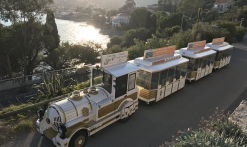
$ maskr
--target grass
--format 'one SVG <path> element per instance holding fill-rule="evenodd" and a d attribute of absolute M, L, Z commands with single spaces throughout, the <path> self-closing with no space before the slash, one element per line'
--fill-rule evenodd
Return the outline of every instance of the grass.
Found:
<path fill-rule="evenodd" d="M 15 116 L 12 116 L 8 118 L 0 120 L 0 144 L 2 145 L 10 141 L 19 137 L 20 136 L 27 134 L 31 131 L 34 131 L 36 127 L 35 126 L 35 122 L 37 118 L 37 117 L 34 112 L 35 111 L 28 111 L 24 113 L 26 114 L 19 114 Z"/>
<path fill-rule="evenodd" d="M 26 119 L 27 120 L 22 120 L 16 125 L 12 128 L 13 132 L 18 132 L 29 131 L 33 128 L 34 124 L 34 122 L 30 120 Z"/>
<path fill-rule="evenodd" d="M 22 113 L 15 115 L 9 117 L 4 119 L 0 119 L 0 143 L 1 145 L 6 143 L 10 141 L 10 139 L 16 139 L 18 136 L 27 134 L 28 133 L 35 130 L 36 129 L 35 122 L 37 118 L 37 111 L 41 108 L 37 108 L 29 110 L 28 110 Z M 45 96 L 41 96 L 41 95 L 31 99 L 28 103 L 24 104 L 17 105 L 13 105 L 13 104 L 8 107 L 2 108 L 4 107 L 0 107 L 0 114 L 2 114 L 20 109 L 39 102 L 52 98 L 52 97 L 47 95 Z M 75 90 L 83 89 L 90 86 L 90 82 L 88 79 L 88 81 L 80 83 L 75 86 L 70 86 L 69 88 L 65 88 L 62 90 L 62 94 L 66 94 L 71 92 Z M 60 95 L 55 95 L 58 96 Z"/>

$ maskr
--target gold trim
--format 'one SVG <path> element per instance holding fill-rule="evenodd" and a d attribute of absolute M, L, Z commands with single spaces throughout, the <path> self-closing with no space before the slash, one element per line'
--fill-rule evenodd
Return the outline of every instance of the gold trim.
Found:
<path fill-rule="evenodd" d="M 87 99 L 90 105 L 91 111 L 92 109 L 92 105 L 88 97 L 85 95 L 84 97 Z"/>
<path fill-rule="evenodd" d="M 214 63 L 214 67 L 216 67 L 220 66 L 220 61 L 215 61 Z"/>
<path fill-rule="evenodd" d="M 88 128 L 89 127 L 88 124 L 82 121 L 72 126 L 68 127 L 66 132 L 65 135 L 68 139 L 69 138 L 73 135 L 72 134 L 76 133 L 74 132 L 76 131 L 83 128 Z"/>
<path fill-rule="evenodd" d="M 115 119 L 115 117 L 105 122 L 100 126 L 96 128 L 91 129 L 90 132 L 90 133 L 94 131 L 108 123 Z"/>
<path fill-rule="evenodd" d="M 114 108 L 115 104 L 114 102 L 106 106 L 99 109 L 98 112 L 98 118 L 100 118 L 112 112 L 114 112 Z"/>
<path fill-rule="evenodd" d="M 130 98 L 134 101 L 137 100 L 138 96 L 138 92 L 134 92 L 136 93 L 133 93 L 130 95 L 126 97 L 123 97 L 123 98 L 116 101 L 106 106 L 99 109 L 98 112 L 98 118 L 100 118 L 112 112 L 114 112 L 114 111 L 119 109 L 119 107 L 123 101 L 129 98 Z"/>
<path fill-rule="evenodd" d="M 89 114 L 89 109 L 86 107 L 85 106 L 82 110 L 83 117 L 84 116 L 88 116 Z"/>
<path fill-rule="evenodd" d="M 57 137 L 55 136 L 59 133 L 57 132 L 52 128 L 49 128 L 44 131 L 45 136 L 46 136 L 51 139 L 55 137 Z"/>
<path fill-rule="evenodd" d="M 140 96 L 146 99 L 153 99 L 154 97 L 154 100 L 157 96 L 157 90 L 152 90 L 142 89 L 140 92 Z"/>
<path fill-rule="evenodd" d="M 78 111 L 74 103 L 69 99 L 68 99 L 72 104 L 74 107 L 78 118 Z"/>
<path fill-rule="evenodd" d="M 198 71 L 192 71 L 189 76 L 191 76 L 188 78 L 196 78 L 197 72 Z"/>
<path fill-rule="evenodd" d="M 61 107 L 60 105 L 55 104 L 60 110 L 61 112 L 62 110 L 65 120 L 65 122 L 67 122 L 66 119 L 67 121 L 65 113 Z"/>

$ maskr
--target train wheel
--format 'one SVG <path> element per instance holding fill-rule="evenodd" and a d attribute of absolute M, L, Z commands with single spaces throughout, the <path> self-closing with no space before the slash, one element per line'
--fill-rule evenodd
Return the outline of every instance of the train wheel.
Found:
<path fill-rule="evenodd" d="M 69 146 L 70 147 L 84 147 L 86 143 L 87 139 L 87 135 L 86 131 L 81 130 L 79 131 L 73 135 L 73 136 L 70 141 Z"/>
<path fill-rule="evenodd" d="M 131 117 L 131 115 L 128 115 L 128 116 L 122 119 L 120 119 L 121 124 L 122 123 L 124 123 L 128 122 Z"/>

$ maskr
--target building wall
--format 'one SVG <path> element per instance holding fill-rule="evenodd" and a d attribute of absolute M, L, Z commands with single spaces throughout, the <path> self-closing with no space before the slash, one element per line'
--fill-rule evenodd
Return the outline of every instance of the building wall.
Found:
<path fill-rule="evenodd" d="M 112 26 L 117 26 L 121 27 L 121 23 L 128 24 L 129 24 L 130 19 L 129 21 L 129 16 L 118 16 L 114 18 L 112 18 Z"/>

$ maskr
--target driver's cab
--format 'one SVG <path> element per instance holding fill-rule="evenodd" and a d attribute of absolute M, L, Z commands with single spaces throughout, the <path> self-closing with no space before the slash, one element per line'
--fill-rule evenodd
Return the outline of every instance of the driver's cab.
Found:
<path fill-rule="evenodd" d="M 112 114 L 117 111 L 120 111 L 120 108 L 125 101 L 138 101 L 138 89 L 136 85 L 136 74 L 139 68 L 127 62 L 127 58 L 128 52 L 126 51 L 124 52 L 106 55 L 102 55 L 101 62 L 102 63 L 94 65 L 91 69 L 91 76 L 90 87 L 96 87 L 96 89 L 104 91 L 106 95 L 106 97 L 98 98 L 101 100 L 98 100 L 97 105 L 99 106 L 98 113 L 98 119 L 105 118 L 103 117 Z"/>

